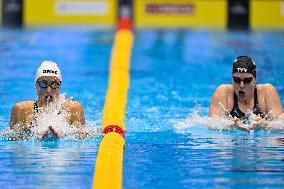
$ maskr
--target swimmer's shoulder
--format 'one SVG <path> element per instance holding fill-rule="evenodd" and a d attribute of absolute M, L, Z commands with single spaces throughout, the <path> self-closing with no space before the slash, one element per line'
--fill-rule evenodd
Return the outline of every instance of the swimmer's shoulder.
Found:
<path fill-rule="evenodd" d="M 11 111 L 16 112 L 24 112 L 26 113 L 33 112 L 34 106 L 34 101 L 23 101 L 15 103 L 14 107 L 13 105 L 13 110 Z"/>
<path fill-rule="evenodd" d="M 267 90 L 275 89 L 275 88 L 272 84 L 268 83 L 264 84 L 257 84 L 256 86 L 258 91 L 262 91 Z"/>
<path fill-rule="evenodd" d="M 233 85 L 229 84 L 222 84 L 218 86 L 215 92 L 216 93 L 222 94 L 222 96 L 231 96 L 232 93 L 233 95 Z"/>
<path fill-rule="evenodd" d="M 81 103 L 77 101 L 69 99 L 66 99 L 65 104 L 64 102 L 64 106 L 67 110 L 72 111 L 76 111 L 81 110 L 79 111 L 83 110 L 83 107 Z"/>
<path fill-rule="evenodd" d="M 24 101 L 20 102 L 17 102 L 13 107 L 11 112 L 10 123 L 10 128 L 14 128 L 14 125 L 19 124 L 26 124 L 31 122 L 32 117 L 34 109 L 34 101 Z"/>
<path fill-rule="evenodd" d="M 257 91 L 258 96 L 265 96 L 269 95 L 269 96 L 275 93 L 277 94 L 276 88 L 271 84 L 269 83 L 265 83 L 267 84 L 258 84 L 256 85 Z"/>
<path fill-rule="evenodd" d="M 233 86 L 229 84 L 223 84 L 219 86 L 218 86 L 212 98 L 212 102 L 211 103 L 216 105 L 220 103 L 220 102 L 227 107 L 232 104 L 231 103 L 231 102 L 233 98 Z"/>
<path fill-rule="evenodd" d="M 85 118 L 82 104 L 76 101 L 68 99 L 66 101 L 64 106 L 68 113 L 69 111 L 70 115 L 68 119 L 68 120 L 71 125 L 78 125 L 75 127 L 81 128 L 79 127 L 84 127 L 85 123 Z"/>

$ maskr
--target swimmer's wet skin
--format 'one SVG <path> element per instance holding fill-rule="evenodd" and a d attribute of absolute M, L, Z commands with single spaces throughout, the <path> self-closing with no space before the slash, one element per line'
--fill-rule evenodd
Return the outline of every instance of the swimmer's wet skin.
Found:
<path fill-rule="evenodd" d="M 40 126 L 36 123 L 37 119 L 38 113 L 45 110 L 49 105 L 55 102 L 58 98 L 62 81 L 61 72 L 59 68 L 55 62 L 49 61 L 44 61 L 41 65 L 37 70 L 35 80 L 36 88 L 38 99 L 35 101 L 25 101 L 19 102 L 14 105 L 11 113 L 10 122 L 10 128 L 16 132 L 21 132 L 26 137 L 17 136 L 14 140 L 24 139 L 28 139 L 32 133 L 31 134 L 32 127 L 38 127 Z M 78 102 L 69 99 L 65 99 L 62 105 L 62 111 L 67 111 L 68 113 L 66 120 L 69 124 L 78 128 L 83 128 L 85 125 L 85 120 L 84 113 L 82 105 Z M 41 135 L 43 136 L 37 136 L 38 139 L 47 140 L 51 140 L 60 138 L 59 132 L 50 124 L 47 128 L 43 128 L 46 132 Z M 57 113 L 60 114 L 60 111 Z"/>
<path fill-rule="evenodd" d="M 260 128 L 265 127 L 271 121 L 278 118 L 282 113 L 282 107 L 279 95 L 274 86 L 270 84 L 256 84 L 256 64 L 250 57 L 246 56 L 238 56 L 233 63 L 232 76 L 232 84 L 223 84 L 218 87 L 215 92 L 212 98 L 209 112 L 209 116 L 226 116 L 232 120 L 232 125 L 236 126 L 239 129 L 248 131 L 256 128 Z M 249 119 L 253 113 L 254 121 Z"/>

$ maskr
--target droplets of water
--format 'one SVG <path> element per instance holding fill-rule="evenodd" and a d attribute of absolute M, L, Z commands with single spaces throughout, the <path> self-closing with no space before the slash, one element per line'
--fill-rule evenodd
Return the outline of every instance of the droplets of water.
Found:
<path fill-rule="evenodd" d="M 279 118 L 274 120 L 270 122 L 268 122 L 268 126 L 267 124 L 266 128 L 268 130 L 278 131 L 276 130 L 283 131 L 284 129 L 284 115 L 283 113 L 280 117 L 279 115 Z"/>
<path fill-rule="evenodd" d="M 225 130 L 234 130 L 238 129 L 234 126 L 234 122 L 233 119 L 227 116 L 212 117 L 208 117 L 207 115 L 203 116 L 200 110 L 201 109 L 200 105 L 196 105 L 192 113 L 188 118 L 181 120 L 176 120 L 172 121 L 175 128 L 177 132 L 186 132 L 191 129 L 196 128 L 207 128 L 209 129 L 222 131 Z M 271 121 L 267 121 L 267 125 L 264 126 L 266 127 L 259 127 L 255 128 L 258 130 L 273 131 L 283 131 L 284 129 L 284 114 L 277 119 Z M 244 124 L 245 127 L 250 128 L 252 123 L 253 123 L 257 116 L 254 114 L 250 113 L 249 115 L 248 113 L 248 119 L 250 124 Z"/>
<path fill-rule="evenodd" d="M 201 112 L 200 111 L 200 105 L 196 105 L 191 115 L 187 118 L 183 120 L 177 120 L 173 121 L 174 126 L 177 132 L 183 132 L 191 128 L 196 127 L 203 127 L 216 130 L 222 130 L 231 128 L 232 123 L 233 124 L 232 120 L 227 119 L 223 117 L 212 117 L 202 116 Z"/>
<path fill-rule="evenodd" d="M 53 140 L 59 137 L 60 139 L 67 140 L 74 140 L 89 139 L 99 135 L 98 130 L 96 126 L 91 126 L 90 124 L 82 125 L 78 124 L 80 123 L 76 123 L 69 125 L 68 118 L 71 114 L 64 108 L 64 104 L 68 101 L 72 103 L 71 99 L 66 99 L 65 94 L 61 94 L 53 103 L 49 103 L 46 107 L 42 108 L 38 108 L 38 113 L 34 114 L 32 122 L 28 125 L 25 126 L 21 125 L 15 125 L 15 129 L 11 130 L 12 129 L 7 129 L 3 130 L 1 134 L 1 138 L 5 138 L 9 140 Z"/>

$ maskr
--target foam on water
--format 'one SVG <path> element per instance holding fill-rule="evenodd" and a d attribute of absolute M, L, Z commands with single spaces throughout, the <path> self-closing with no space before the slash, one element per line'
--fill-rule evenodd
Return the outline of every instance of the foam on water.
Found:
<path fill-rule="evenodd" d="M 187 118 L 183 120 L 175 120 L 174 119 L 173 124 L 177 132 L 180 133 L 186 132 L 192 128 L 197 127 L 204 127 L 209 129 L 222 131 L 225 130 L 236 130 L 233 119 L 228 117 L 228 116 L 213 117 L 203 116 L 200 110 L 200 105 L 196 105 L 194 108 L 193 113 Z M 264 128 L 262 128 L 262 130 L 271 131 L 283 131 L 284 129 L 284 114 L 282 114 L 279 118 L 272 121 L 268 121 L 268 125 Z M 256 118 L 256 115 L 255 115 L 251 113 L 250 112 L 249 117 L 250 122 Z M 243 124 L 248 128 L 251 126 L 248 124 Z M 253 130 L 249 131 L 253 133 Z"/>
<path fill-rule="evenodd" d="M 22 125 L 15 125 L 16 129 L 12 130 L 8 128 L 2 131 L 0 137 L 5 140 L 5 139 L 12 140 L 20 140 L 18 139 L 27 140 L 41 140 L 46 131 L 52 128 L 55 132 L 59 134 L 60 139 L 67 140 L 74 140 L 89 139 L 99 135 L 99 132 L 96 126 L 91 126 L 90 124 L 86 124 L 83 126 L 77 123 L 70 125 L 66 119 L 70 114 L 70 113 L 62 108 L 65 102 L 73 98 L 66 99 L 65 94 L 61 94 L 53 103 L 48 104 L 46 108 L 39 108 L 39 111 L 34 116 L 32 123 L 23 128 Z"/>

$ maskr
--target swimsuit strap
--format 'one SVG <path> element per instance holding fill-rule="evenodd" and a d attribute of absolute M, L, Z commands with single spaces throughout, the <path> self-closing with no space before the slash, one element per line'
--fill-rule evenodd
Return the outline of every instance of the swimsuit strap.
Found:
<path fill-rule="evenodd" d="M 237 96 L 234 91 L 234 103 L 232 111 L 231 110 L 230 114 L 232 117 L 236 117 L 241 119 L 241 118 L 245 117 L 245 113 L 244 113 L 239 109 Z"/>
<path fill-rule="evenodd" d="M 38 108 L 37 101 L 34 101 L 34 109 L 32 119 L 31 125 L 34 125 L 32 124 L 36 122 L 36 117 L 35 119 L 36 115 L 34 115 L 38 113 Z"/>
<path fill-rule="evenodd" d="M 257 95 L 257 89 L 255 86 L 254 95 L 254 109 L 257 108 L 259 108 L 258 100 Z"/>
<path fill-rule="evenodd" d="M 38 108 L 37 101 L 34 101 L 34 113 L 38 113 Z"/>
<path fill-rule="evenodd" d="M 254 97 L 254 102 L 253 113 L 262 117 L 263 119 L 265 116 L 265 115 L 261 110 L 259 106 L 257 95 L 257 89 L 255 86 Z"/>

